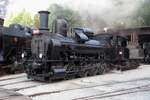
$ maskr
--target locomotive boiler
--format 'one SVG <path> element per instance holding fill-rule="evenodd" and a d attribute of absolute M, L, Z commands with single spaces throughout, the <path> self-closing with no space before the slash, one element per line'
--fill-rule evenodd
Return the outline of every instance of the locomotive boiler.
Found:
<path fill-rule="evenodd" d="M 116 36 L 112 39 L 112 37 L 102 36 L 103 38 L 100 36 L 95 36 L 93 32 L 90 30 L 86 28 L 73 28 L 72 31 L 71 36 L 66 35 L 68 31 L 67 22 L 63 19 L 56 19 L 55 24 L 53 32 L 49 32 L 48 23 L 48 16 L 49 12 L 47 11 L 41 11 L 39 12 L 40 16 L 40 26 L 39 31 L 35 30 L 33 34 L 36 34 L 32 37 L 31 44 L 31 57 L 27 59 L 23 57 L 23 59 L 25 59 L 26 72 L 29 79 L 30 78 L 35 80 L 46 81 L 51 80 L 59 78 L 63 78 L 66 79 L 74 77 L 82 77 L 100 74 L 102 74 L 111 70 L 115 68 L 123 68 L 120 66 L 125 66 L 128 60 L 129 55 L 128 50 L 126 47 L 126 39 L 120 36 Z M 115 45 L 110 45 L 110 40 L 111 40 L 115 40 L 111 43 Z"/>

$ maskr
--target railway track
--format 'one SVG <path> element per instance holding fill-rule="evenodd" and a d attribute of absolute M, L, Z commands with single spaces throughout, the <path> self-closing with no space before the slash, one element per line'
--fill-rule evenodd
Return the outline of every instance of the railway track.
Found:
<path fill-rule="evenodd" d="M 14 79 L 19 78 L 26 77 L 26 74 L 24 73 L 20 74 L 18 74 L 12 75 L 4 76 L 0 78 L 0 81 L 4 81 Z"/>
<path fill-rule="evenodd" d="M 33 94 L 31 95 L 27 95 L 32 97 L 36 96 L 49 94 L 54 93 L 58 93 L 68 91 L 82 89 L 88 88 L 92 88 L 102 86 L 119 85 L 117 84 L 120 84 L 129 83 L 143 81 L 148 81 L 146 80 L 150 81 L 150 78 L 142 78 L 144 79 L 140 79 L 125 81 L 117 82 L 113 82 L 102 84 L 97 85 L 87 86 L 76 88 L 65 89 L 56 91 L 45 92 Z M 24 83 L 27 84 L 31 82 L 33 84 L 30 86 L 24 87 L 18 88 L 20 87 L 13 89 L 9 89 L 11 90 L 18 91 L 22 90 L 35 88 L 35 87 L 48 85 L 48 83 L 34 82 L 30 80 L 26 80 L 24 81 L 14 82 L 1 85 L 0 86 L 1 87 L 8 87 L 10 85 L 15 85 Z M 35 83 L 39 83 L 40 84 L 35 84 Z M 14 77 L 13 79 L 15 79 Z M 1 84 L 1 80 L 0 82 Z"/>
<path fill-rule="evenodd" d="M 2 88 L 15 91 L 24 95 L 28 96 L 34 100 L 45 100 L 40 98 L 46 97 L 44 98 L 46 98 L 50 96 L 54 96 L 56 95 L 56 99 L 53 100 L 59 99 L 57 97 L 60 94 L 66 94 L 73 93 L 79 91 L 84 91 L 86 92 L 88 90 L 93 91 L 96 89 L 99 91 L 93 94 L 91 93 L 87 95 L 80 95 L 79 93 L 79 96 L 73 97 L 66 99 L 67 100 L 73 99 L 74 100 L 85 100 L 98 99 L 111 97 L 123 95 L 137 92 L 141 92 L 150 91 L 150 79 L 149 75 L 145 76 L 145 77 L 121 81 L 119 80 L 114 80 L 113 82 L 113 79 L 109 81 L 103 82 L 99 82 L 95 84 L 88 82 L 87 82 L 84 80 L 96 78 L 94 77 L 89 77 L 76 79 L 70 80 L 64 80 L 56 82 L 55 81 L 51 83 L 45 83 L 29 80 L 27 79 L 25 74 L 19 74 L 17 75 L 4 77 L 0 78 L 0 88 Z M 112 74 L 121 75 L 121 74 L 116 73 L 112 73 Z M 121 88 L 124 87 L 125 84 L 125 88 Z M 130 71 L 127 72 L 130 73 Z M 98 76 L 97 76 L 95 77 L 100 77 Z M 108 92 L 107 90 L 108 87 Z"/>
<path fill-rule="evenodd" d="M 127 84 L 125 83 L 129 84 L 133 82 L 145 81 L 149 81 L 149 83 L 150 83 L 150 78 L 146 78 L 142 79 L 134 80 L 119 82 L 117 83 L 109 83 L 97 85 L 90 86 L 86 86 L 77 88 L 73 88 L 60 90 L 47 92 L 41 92 L 29 95 L 27 96 L 31 97 L 35 97 L 38 96 L 47 95 L 51 94 L 64 92 L 78 90 L 92 88 L 100 87 L 105 86 L 109 86 L 123 84 Z M 147 85 L 143 85 L 145 86 L 141 86 L 143 87 L 147 86 Z M 148 85 L 150 88 L 150 84 L 149 84 Z M 137 87 L 135 88 L 139 88 L 141 87 Z M 127 88 L 126 90 L 128 90 Z"/>
<path fill-rule="evenodd" d="M 0 88 L 1 86 L 10 85 L 17 84 L 23 82 L 27 82 L 31 80 L 29 80 L 25 77 L 18 77 L 20 78 L 15 78 L 2 81 L 0 81 Z"/>
<path fill-rule="evenodd" d="M 72 99 L 75 100 L 87 100 L 98 99 L 107 98 L 111 97 L 116 96 L 124 95 L 137 92 L 143 92 L 150 91 L 150 84 L 145 85 L 141 86 L 125 89 L 123 89 L 115 91 L 103 93 L 94 95 L 87 96 L 79 98 Z"/>
<path fill-rule="evenodd" d="M 47 83 L 43 83 L 30 80 L 27 79 L 26 76 L 19 76 L 15 77 L 11 78 L 13 77 L 11 77 L 7 79 L 4 79 L 0 80 L 0 88 L 4 88 L 9 90 L 18 91 L 23 89 L 32 88 L 37 86 L 46 84 Z"/>

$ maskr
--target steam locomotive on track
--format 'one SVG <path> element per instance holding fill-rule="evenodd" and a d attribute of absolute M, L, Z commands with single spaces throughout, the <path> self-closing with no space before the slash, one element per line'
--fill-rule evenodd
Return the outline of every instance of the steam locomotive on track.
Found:
<path fill-rule="evenodd" d="M 124 37 L 116 35 L 108 34 L 102 34 L 94 35 L 94 34 L 90 29 L 77 27 L 79 28 L 73 28 L 70 36 L 67 35 L 68 31 L 67 23 L 68 22 L 63 19 L 58 19 L 55 21 L 54 30 L 53 32 L 49 32 L 48 25 L 48 16 L 49 12 L 47 11 L 41 11 L 39 12 L 40 16 L 40 27 L 38 31 L 37 30 L 32 33 L 35 34 L 32 38 L 31 43 L 31 53 L 30 58 L 27 59 L 23 56 L 23 59 L 25 59 L 26 72 L 28 77 L 35 80 L 46 81 L 54 79 L 61 78 L 68 79 L 74 77 L 82 77 L 101 74 L 108 72 L 113 69 L 117 69 L 124 70 L 128 69 L 137 68 L 138 64 L 132 63 L 132 59 L 129 59 L 129 50 L 127 47 L 127 39 Z M 25 54 L 24 53 L 21 55 L 28 55 L 27 53 Z"/>
<path fill-rule="evenodd" d="M 3 25 L 3 21 L 5 20 L 1 19 L 0 32 L 0 74 L 4 73 L 3 72 L 13 73 L 16 71 L 14 70 L 19 70 L 22 68 L 19 66 L 21 58 L 20 54 L 21 54 L 23 49 L 29 47 L 30 49 L 30 45 L 26 45 L 26 44 L 30 44 L 31 37 L 31 33 L 32 33 L 30 28 L 22 26 L 18 24 L 12 24 L 8 27 L 4 27 Z"/>
<path fill-rule="evenodd" d="M 109 29 L 108 28 L 107 33 L 110 33 L 114 35 L 119 35 L 125 37 L 127 40 L 127 47 L 129 50 L 129 59 L 139 60 L 140 62 L 145 63 L 150 63 L 150 26 L 142 26 L 140 27 L 127 28 L 121 29 Z"/>

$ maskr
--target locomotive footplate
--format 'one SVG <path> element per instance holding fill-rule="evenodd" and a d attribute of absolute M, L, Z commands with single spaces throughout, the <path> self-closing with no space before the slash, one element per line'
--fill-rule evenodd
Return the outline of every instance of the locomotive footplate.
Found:
<path fill-rule="evenodd" d="M 123 71 L 128 70 L 135 69 L 139 67 L 139 62 L 136 60 L 131 60 L 127 61 L 121 62 L 123 63 L 119 65 L 115 65 L 116 69 L 119 70 Z"/>
<path fill-rule="evenodd" d="M 66 69 L 62 68 L 54 68 L 56 69 L 51 69 L 53 70 L 46 74 L 43 73 L 39 74 L 38 73 L 34 74 L 30 73 L 32 74 L 28 74 L 28 78 L 30 78 L 34 80 L 43 81 L 45 81 L 57 79 L 65 79 L 66 73 Z"/>
<path fill-rule="evenodd" d="M 38 74 L 36 75 L 29 75 L 27 76 L 30 80 L 31 79 L 39 81 L 49 81 L 49 75 L 45 74 Z"/>

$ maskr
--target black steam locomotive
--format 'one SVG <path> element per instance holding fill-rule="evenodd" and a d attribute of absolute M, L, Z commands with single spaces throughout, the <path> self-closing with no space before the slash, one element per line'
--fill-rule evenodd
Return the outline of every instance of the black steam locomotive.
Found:
<path fill-rule="evenodd" d="M 145 63 L 146 63 L 150 64 L 150 42 L 145 42 L 143 45 L 145 57 L 144 58 Z"/>
<path fill-rule="evenodd" d="M 67 23 L 65 20 L 61 19 L 57 19 L 55 22 L 54 28 L 53 32 L 49 32 L 48 25 L 48 16 L 49 12 L 45 11 L 40 11 L 40 29 L 33 34 L 36 34 L 32 37 L 31 44 L 31 57 L 28 59 L 24 58 L 26 63 L 25 62 L 27 76 L 32 79 L 37 80 L 45 81 L 54 79 L 61 78 L 67 79 L 73 77 L 82 77 L 100 74 L 102 74 L 111 70 L 115 68 L 118 69 L 126 69 L 130 67 L 129 53 L 129 49 L 126 47 L 127 43 L 125 42 L 127 42 L 126 38 L 125 38 L 121 36 L 115 36 L 110 34 L 100 35 L 94 35 L 94 33 L 90 30 L 86 28 L 73 28 L 72 31 L 71 36 L 67 36 Z M 135 66 L 131 68 L 135 68 L 138 66 Z M 26 54 L 21 54 L 24 55 Z"/>
<path fill-rule="evenodd" d="M 31 33 L 32 33 L 30 28 L 21 26 L 22 25 L 16 24 L 12 24 L 8 27 L 4 27 L 3 24 L 3 22 L 1 22 L 0 31 L 0 71 L 1 69 L 0 73 L 2 74 L 3 72 L 7 73 L 5 72 L 10 72 L 14 73 L 16 69 L 19 70 L 22 68 L 19 65 L 21 58 L 20 54 L 21 54 L 23 49 L 29 47 L 30 49 L 30 45 L 26 45 L 26 44 L 30 44 L 31 37 Z"/>

